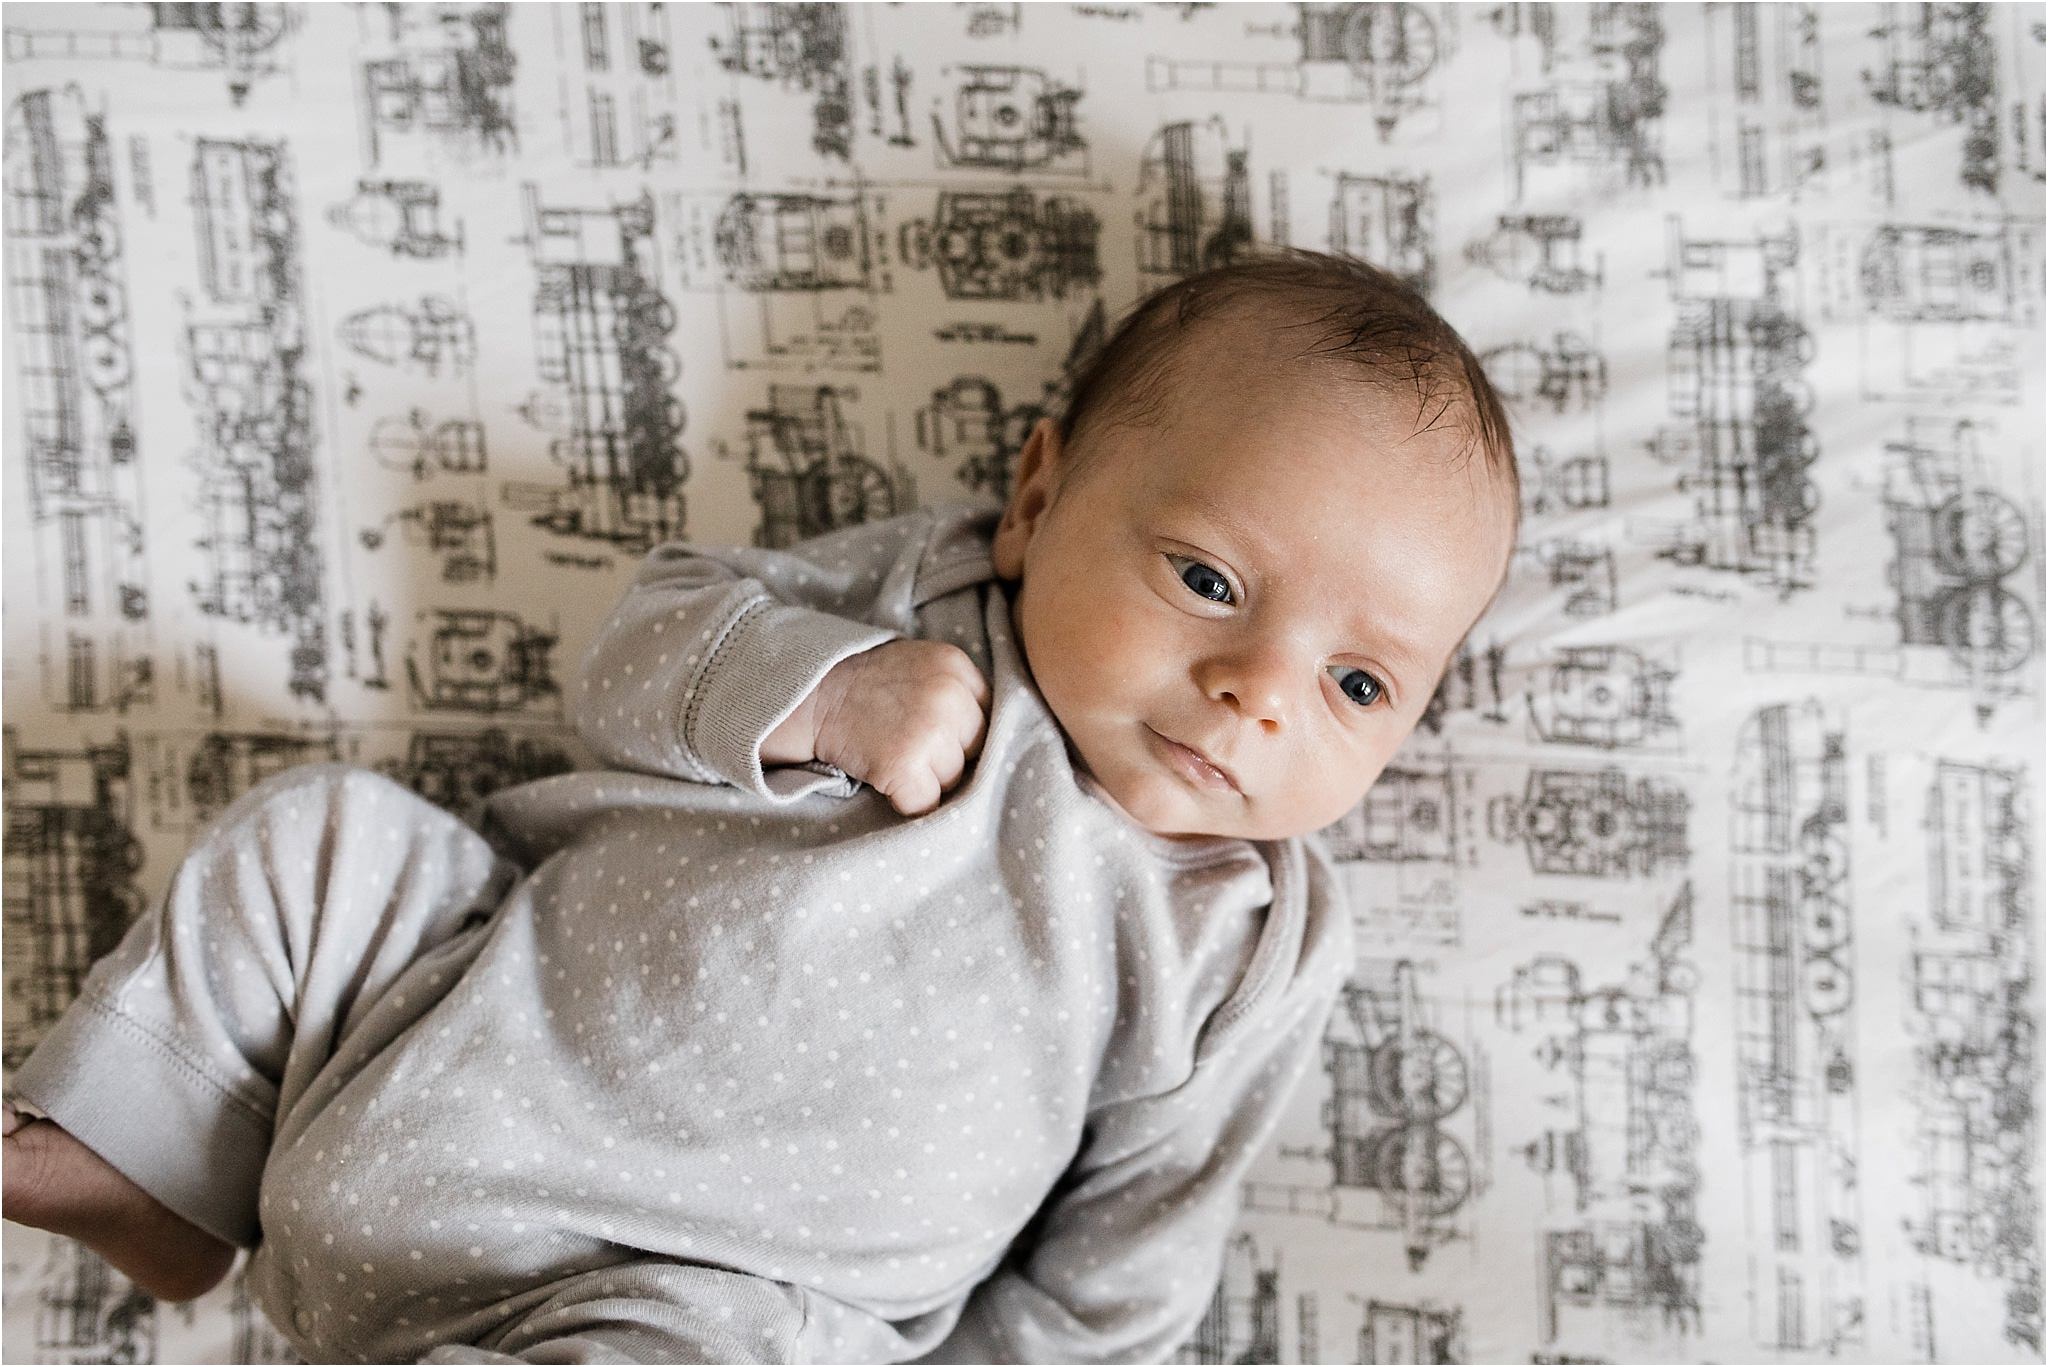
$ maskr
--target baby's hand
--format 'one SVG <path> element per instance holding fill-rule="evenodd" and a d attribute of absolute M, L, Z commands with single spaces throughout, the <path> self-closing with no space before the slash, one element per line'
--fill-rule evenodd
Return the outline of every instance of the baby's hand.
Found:
<path fill-rule="evenodd" d="M 967 653 L 950 643 L 901 638 L 854 655 L 834 666 L 798 710 L 811 709 L 807 722 L 816 722 L 813 755 L 881 792 L 901 814 L 918 815 L 932 810 L 980 751 L 986 729 L 990 689 Z"/>

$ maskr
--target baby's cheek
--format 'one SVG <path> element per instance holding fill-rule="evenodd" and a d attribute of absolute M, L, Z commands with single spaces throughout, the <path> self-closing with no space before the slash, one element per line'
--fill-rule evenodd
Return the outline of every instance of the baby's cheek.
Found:
<path fill-rule="evenodd" d="M 1148 613 L 1124 600 L 1106 599 L 1091 623 L 1088 668 L 1108 685 L 1135 683 L 1153 670 L 1169 664 L 1179 648 L 1174 642 L 1161 639 L 1157 626 Z"/>
<path fill-rule="evenodd" d="M 1345 814 L 1358 804 L 1381 776 L 1396 746 L 1384 746 L 1371 755 L 1362 758 L 1347 769 L 1331 767 L 1331 800 L 1336 808 L 1332 820 Z"/>
<path fill-rule="evenodd" d="M 1312 829 L 1320 829 L 1344 818 L 1360 804 L 1372 785 L 1368 782 L 1333 783 L 1318 794 L 1318 800 L 1310 818 Z M 1374 771 L 1373 778 L 1378 778 L 1378 771 Z"/>
<path fill-rule="evenodd" d="M 1061 631 L 1081 640 L 1103 635 L 1103 621 L 1121 611 L 1120 596 L 1101 581 L 1103 577 L 1078 567 L 1063 579 L 1055 593 L 1048 595 L 1047 606 L 1058 618 Z"/>

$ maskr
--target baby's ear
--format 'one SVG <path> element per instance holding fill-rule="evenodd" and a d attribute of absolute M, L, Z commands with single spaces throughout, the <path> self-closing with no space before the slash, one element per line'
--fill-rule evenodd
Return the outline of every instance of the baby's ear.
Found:
<path fill-rule="evenodd" d="M 1063 452 L 1058 426 L 1052 419 L 1042 417 L 1037 422 L 1019 453 L 1012 481 L 1012 491 L 1004 517 L 1006 523 L 1021 512 L 1021 497 L 1028 492 L 1037 491 L 1041 505 L 1048 490 L 1048 481 L 1057 475 Z"/>
<path fill-rule="evenodd" d="M 1057 426 L 1050 418 L 1040 418 L 1018 455 L 1010 493 L 993 539 L 992 560 L 998 577 L 1018 580 L 1022 575 L 1025 551 L 1050 503 L 1059 471 L 1061 449 Z"/>

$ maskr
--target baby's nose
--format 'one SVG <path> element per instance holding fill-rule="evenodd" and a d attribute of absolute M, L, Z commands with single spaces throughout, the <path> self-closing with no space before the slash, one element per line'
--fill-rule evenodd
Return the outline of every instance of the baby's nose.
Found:
<path fill-rule="evenodd" d="M 1276 664 L 1248 658 L 1233 663 L 1221 662 L 1212 667 L 1206 689 L 1210 695 L 1232 707 L 1242 716 L 1270 731 L 1286 722 L 1290 708 L 1286 672 Z"/>
<path fill-rule="evenodd" d="M 1276 728 L 1282 723 L 1284 708 L 1278 698 L 1269 693 L 1263 694 L 1247 690 L 1241 698 L 1235 693 L 1226 691 L 1223 698 L 1234 705 L 1250 720 L 1255 721 L 1268 730 Z"/>

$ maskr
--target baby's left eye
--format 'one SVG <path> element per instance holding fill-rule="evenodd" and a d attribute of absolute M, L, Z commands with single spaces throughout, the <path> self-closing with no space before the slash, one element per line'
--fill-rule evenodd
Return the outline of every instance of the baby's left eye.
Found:
<path fill-rule="evenodd" d="M 1232 601 L 1229 583 L 1217 572 L 1208 566 L 1185 557 L 1168 556 L 1169 561 L 1186 567 L 1178 570 L 1178 574 L 1184 584 L 1197 594 L 1212 602 L 1227 603 Z"/>
<path fill-rule="evenodd" d="M 1384 695 L 1383 685 L 1375 677 L 1363 670 L 1346 666 L 1333 666 L 1332 670 L 1339 675 L 1339 686 L 1351 700 L 1369 708 Z"/>

